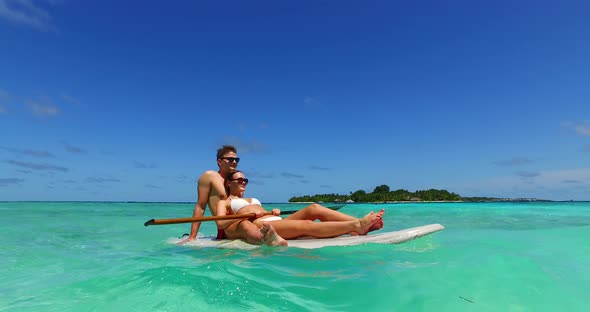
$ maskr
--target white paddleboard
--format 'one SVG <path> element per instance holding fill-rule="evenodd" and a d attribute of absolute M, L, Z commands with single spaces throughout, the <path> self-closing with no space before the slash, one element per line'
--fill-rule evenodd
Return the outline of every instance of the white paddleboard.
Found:
<path fill-rule="evenodd" d="M 398 244 L 445 229 L 441 224 L 431 224 L 397 231 L 374 234 L 354 236 L 342 236 L 334 238 L 326 238 L 322 239 L 312 238 L 304 238 L 288 240 L 289 247 L 311 249 L 333 246 L 349 246 L 369 243 L 388 244 Z M 252 249 L 259 248 L 260 246 L 246 243 L 240 240 L 217 240 L 213 237 L 201 237 L 183 245 L 188 246 L 204 248 L 208 247 L 238 249 Z M 173 238 L 168 240 L 168 243 L 176 244 L 184 239 Z"/>

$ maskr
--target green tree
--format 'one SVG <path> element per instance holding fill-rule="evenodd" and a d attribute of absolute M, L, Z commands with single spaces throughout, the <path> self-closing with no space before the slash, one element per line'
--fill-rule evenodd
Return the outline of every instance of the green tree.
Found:
<path fill-rule="evenodd" d="M 358 202 L 360 202 L 365 201 L 365 200 L 367 196 L 366 192 L 363 190 L 357 190 L 356 192 L 352 193 L 350 197 L 353 201 Z"/>
<path fill-rule="evenodd" d="M 349 195 L 342 195 L 333 193 L 329 194 L 304 195 L 302 196 L 289 198 L 289 202 L 333 202 L 338 201 L 343 202 L 349 199 L 351 199 L 356 202 L 372 202 L 395 201 L 408 201 L 415 197 L 423 201 L 461 201 L 461 196 L 455 193 L 451 193 L 446 190 L 431 189 L 427 190 L 419 190 L 413 193 L 403 189 L 399 189 L 395 191 L 390 191 L 389 186 L 385 185 L 378 185 L 372 193 L 367 193 L 363 190 L 359 190 L 354 192 L 349 192 Z"/>
<path fill-rule="evenodd" d="M 373 192 L 374 194 L 381 193 L 386 193 L 390 192 L 390 189 L 388 185 L 382 185 L 375 187 L 375 188 Z"/>
<path fill-rule="evenodd" d="M 412 195 L 412 193 L 407 190 L 403 189 L 399 189 L 393 192 L 390 192 L 390 197 L 395 201 L 407 201 L 411 199 Z"/>

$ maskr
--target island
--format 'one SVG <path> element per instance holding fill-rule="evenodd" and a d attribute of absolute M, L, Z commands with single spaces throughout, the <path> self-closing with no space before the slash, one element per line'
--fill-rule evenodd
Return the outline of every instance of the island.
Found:
<path fill-rule="evenodd" d="M 549 201 L 549 200 L 530 198 L 506 198 L 484 197 L 463 197 L 456 193 L 441 189 L 418 190 L 414 192 L 402 189 L 391 191 L 389 185 L 380 185 L 375 187 L 373 191 L 369 193 L 363 190 L 358 190 L 347 195 L 337 194 L 333 193 L 329 194 L 323 194 L 296 196 L 290 198 L 289 203 L 308 202 L 332 202 L 353 203 L 376 202 L 383 202 L 381 203 L 394 202 L 519 202 L 542 201 Z"/>

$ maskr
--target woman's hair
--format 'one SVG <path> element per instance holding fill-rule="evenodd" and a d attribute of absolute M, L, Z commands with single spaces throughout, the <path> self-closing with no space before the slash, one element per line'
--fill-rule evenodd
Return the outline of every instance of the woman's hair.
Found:
<path fill-rule="evenodd" d="M 228 196 L 230 195 L 229 184 L 225 182 L 227 182 L 232 180 L 234 174 L 242 172 L 239 170 L 230 170 L 226 175 L 224 178 L 224 185 L 227 197 Z"/>

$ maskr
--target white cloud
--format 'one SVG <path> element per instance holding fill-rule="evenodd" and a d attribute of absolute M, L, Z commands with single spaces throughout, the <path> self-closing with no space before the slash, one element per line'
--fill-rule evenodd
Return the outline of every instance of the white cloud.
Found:
<path fill-rule="evenodd" d="M 43 31 L 50 31 L 57 32 L 57 27 L 52 22 L 52 17 L 49 12 L 38 4 L 41 1 L 25 0 L 0 0 L 0 18 L 8 21 L 14 24 L 23 25 Z M 56 1 L 44 1 L 51 5 L 55 5 Z"/>
<path fill-rule="evenodd" d="M 41 116 L 53 117 L 58 115 L 60 111 L 59 112 L 59 108 L 54 105 L 50 103 L 45 103 L 29 100 L 25 102 L 29 109 L 34 115 Z"/>
<path fill-rule="evenodd" d="M 304 97 L 304 103 L 310 105 L 308 104 L 313 104 L 318 102 L 318 101 L 311 97 Z"/>
<path fill-rule="evenodd" d="M 75 154 L 85 153 L 87 152 L 83 149 L 79 147 L 71 145 L 68 143 L 64 141 L 62 141 L 62 145 L 63 144 L 65 149 L 67 152 Z"/>
<path fill-rule="evenodd" d="M 579 134 L 585 136 L 590 136 L 590 126 L 584 125 L 576 125 L 575 127 L 575 131 Z"/>
<path fill-rule="evenodd" d="M 287 172 L 284 172 L 280 174 L 282 175 L 282 176 L 286 178 L 292 179 L 293 178 L 304 178 L 304 176 L 299 174 L 291 173 Z"/>
<path fill-rule="evenodd" d="M 581 168 L 577 169 L 562 170 L 550 171 L 545 171 L 540 173 L 539 178 L 539 183 L 550 184 L 556 184 L 561 181 L 565 180 L 569 180 L 586 181 L 586 183 L 590 183 L 590 168 Z"/>
<path fill-rule="evenodd" d="M 47 158 L 54 157 L 54 155 L 47 151 L 43 150 L 23 149 L 13 148 L 2 146 L 0 146 L 0 149 L 8 151 L 14 153 L 26 156 L 29 156 L 41 158 Z"/>
<path fill-rule="evenodd" d="M 558 170 L 551 170 L 535 172 L 520 172 L 515 175 L 494 177 L 486 180 L 474 181 L 470 181 L 462 186 L 456 185 L 449 188 L 466 191 L 470 194 L 460 194 L 464 196 L 485 196 L 508 197 L 534 197 L 538 198 L 559 200 L 573 198 L 588 200 L 590 196 L 587 190 L 590 189 L 590 168 L 576 168 L 578 169 Z M 575 183 L 576 189 L 572 188 Z"/>
<path fill-rule="evenodd" d="M 528 164 L 532 162 L 530 159 L 522 157 L 514 157 L 510 159 L 500 160 L 493 163 L 499 166 L 516 166 Z"/>
<path fill-rule="evenodd" d="M 0 178 L 0 187 L 2 187 L 17 184 L 17 185 L 25 181 L 23 180 L 25 179 L 17 178 Z"/>
<path fill-rule="evenodd" d="M 102 177 L 89 177 L 84 180 L 85 183 L 99 183 L 97 184 L 116 182 L 121 182 L 121 180 L 117 178 L 107 177 L 106 178 Z"/>
<path fill-rule="evenodd" d="M 49 164 L 44 164 L 28 162 L 21 161 L 15 160 L 7 160 L 6 162 L 13 165 L 20 167 L 34 170 L 47 171 L 53 171 L 68 172 L 69 170 L 68 168 L 60 166 Z"/>
<path fill-rule="evenodd" d="M 239 123 L 237 126 L 238 129 L 243 132 L 246 131 L 253 129 L 260 129 L 262 130 L 267 129 L 269 128 L 268 124 L 264 123 L 259 123 L 259 124 L 255 126 L 251 126 L 247 123 Z"/>
<path fill-rule="evenodd" d="M 72 104 L 76 105 L 80 105 L 80 101 L 77 99 L 67 94 L 62 94 L 61 98 L 65 101 Z"/>
<path fill-rule="evenodd" d="M 328 111 L 328 105 L 325 103 L 316 98 L 308 96 L 305 96 L 303 100 L 303 109 L 307 111 L 323 113 Z"/>
<path fill-rule="evenodd" d="M 311 170 L 324 171 L 328 171 L 332 170 L 332 168 L 316 166 L 317 165 L 313 165 L 308 168 Z"/>
<path fill-rule="evenodd" d="M 535 172 L 534 175 L 530 175 L 527 177 L 529 180 L 533 180 L 535 184 L 547 187 L 557 186 L 565 180 L 585 181 L 590 184 L 590 168 L 581 168 L 577 169 L 561 170 L 545 171 Z M 519 175 L 513 178 L 516 180 L 522 180 Z M 503 181 L 508 182 L 512 179 L 509 177 Z M 510 184 L 517 184 L 514 180 Z"/>
<path fill-rule="evenodd" d="M 578 134 L 584 136 L 590 136 L 590 123 L 588 122 L 574 122 L 566 121 L 568 122 L 563 122 L 562 125 L 563 127 L 568 128 L 574 131 Z"/>
<path fill-rule="evenodd" d="M 516 172 L 516 176 L 517 175 L 523 178 L 532 178 L 540 175 L 541 174 L 537 172 L 523 171 L 518 171 L 520 172 Z"/>
<path fill-rule="evenodd" d="M 270 172 L 261 172 L 256 169 L 252 168 L 250 168 L 245 171 L 247 172 L 249 177 L 252 177 L 258 179 L 271 179 L 275 177 L 274 173 Z"/>
<path fill-rule="evenodd" d="M 238 149 L 238 154 L 243 153 L 250 153 L 261 152 L 266 151 L 267 147 L 264 143 L 254 140 L 245 141 L 237 137 L 228 136 L 223 139 L 223 144 L 228 144 L 233 145 Z"/>
<path fill-rule="evenodd" d="M 315 109 L 322 108 L 322 103 L 318 100 L 312 97 L 306 96 L 303 101 L 304 103 L 304 107 L 308 108 L 309 109 Z"/>
<path fill-rule="evenodd" d="M 134 167 L 140 169 L 151 169 L 156 168 L 156 165 L 152 163 L 143 163 L 138 161 L 134 161 Z"/>
<path fill-rule="evenodd" d="M 6 106 L 3 104 L 7 102 L 10 97 L 9 93 L 3 89 L 1 87 L 0 89 L 0 114 L 5 114 L 8 112 Z"/>
<path fill-rule="evenodd" d="M 239 130 L 243 132 L 247 130 L 248 130 L 248 125 L 245 123 L 239 123 L 238 126 L 237 126 Z"/>
<path fill-rule="evenodd" d="M 564 180 L 561 182 L 569 184 L 577 184 L 582 183 L 581 181 L 577 180 Z"/>

